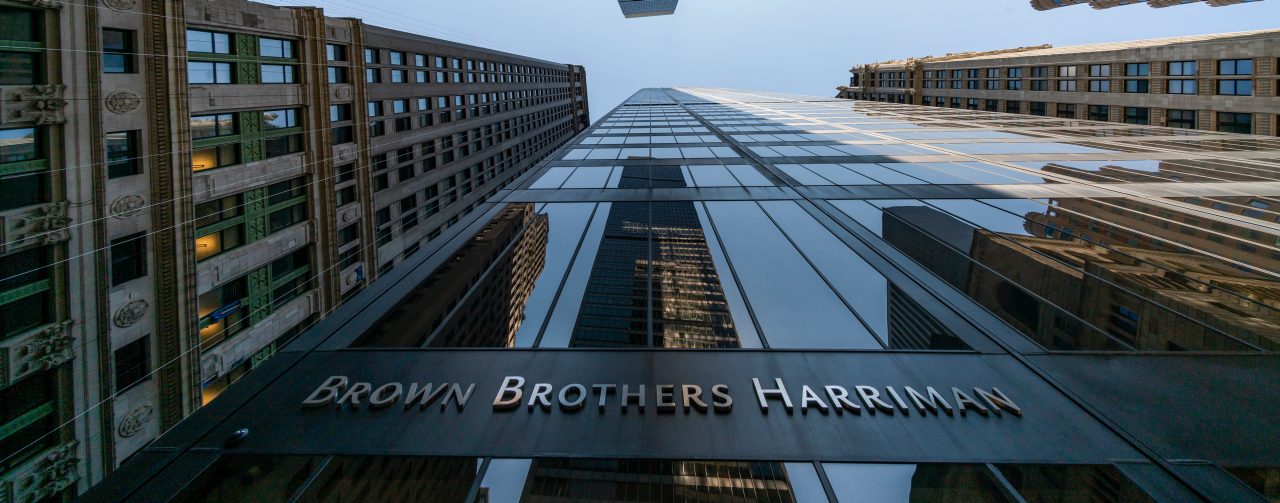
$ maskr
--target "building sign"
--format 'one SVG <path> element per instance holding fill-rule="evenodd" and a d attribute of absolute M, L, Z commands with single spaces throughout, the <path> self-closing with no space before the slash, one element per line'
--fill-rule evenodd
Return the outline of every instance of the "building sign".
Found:
<path fill-rule="evenodd" d="M 571 383 L 557 387 L 545 382 L 531 383 L 521 376 L 507 376 L 492 389 L 491 409 L 496 413 L 574 413 L 593 408 L 600 414 L 662 413 L 730 414 L 739 400 L 733 395 L 737 389 L 745 389 L 761 413 L 768 413 L 773 410 L 830 413 L 841 415 L 890 414 L 932 416 L 1002 415 L 1022 416 L 1022 409 L 997 387 L 962 389 L 958 387 L 849 385 L 841 384 L 788 384 L 781 378 L 751 378 L 750 382 L 732 386 L 728 382 L 706 386 L 698 384 L 589 384 Z M 477 390 L 477 383 L 361 382 L 336 374 L 324 380 L 301 404 L 308 408 L 327 407 L 381 409 L 395 407 L 424 411 L 436 404 L 440 411 L 463 411 Z"/>

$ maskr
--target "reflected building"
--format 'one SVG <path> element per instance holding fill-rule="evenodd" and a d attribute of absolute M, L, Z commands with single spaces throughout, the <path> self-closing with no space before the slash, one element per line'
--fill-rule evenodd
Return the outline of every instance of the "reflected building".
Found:
<path fill-rule="evenodd" d="M 744 502 L 795 502 L 782 463 L 711 461 L 617 460 L 559 458 L 535 460 L 530 470 L 522 503 L 563 503 L 589 501 L 686 502 L 711 501 Z"/>
<path fill-rule="evenodd" d="M 546 261 L 548 216 L 536 212 L 532 203 L 510 206 L 483 228 L 421 284 L 355 346 L 362 347 L 478 347 L 505 348 L 513 345 L 515 335 L 524 319 L 524 306 Z"/>
<path fill-rule="evenodd" d="M 632 18 L 670 15 L 674 14 L 679 0 L 618 0 L 618 4 L 626 18 Z"/>

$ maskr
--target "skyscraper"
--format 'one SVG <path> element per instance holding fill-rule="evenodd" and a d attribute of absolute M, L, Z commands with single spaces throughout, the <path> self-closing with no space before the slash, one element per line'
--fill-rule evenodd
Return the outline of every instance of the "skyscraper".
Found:
<path fill-rule="evenodd" d="M 630 18 L 658 16 L 674 14 L 679 0 L 618 0 L 618 3 L 625 17 Z"/>
<path fill-rule="evenodd" d="M 326 16 L 322 8 L 274 6 L 239 0 L 200 2 L 122 0 L 105 2 L 18 1 L 0 4 L 0 335 L 0 501 L 36 501 L 80 493 L 273 355 L 288 342 L 466 216 L 589 124 L 584 68 L 367 25 L 359 20 Z M 508 261 L 511 276 L 490 283 L 509 299 L 541 263 L 529 245 L 527 257 Z M 518 325 L 509 306 L 485 305 L 483 326 Z"/>
<path fill-rule="evenodd" d="M 362 291 L 95 488 L 89 498 L 155 501 L 214 487 L 220 499 L 354 498 L 365 480 L 370 495 L 461 502 L 488 501 L 1264 501 L 1275 496 L 1280 464 L 1276 344 L 1280 285 L 1279 142 L 1237 134 L 727 89 L 642 89 Z"/>
<path fill-rule="evenodd" d="M 985 51 L 961 51 L 939 56 L 913 57 L 853 66 L 848 86 L 837 86 L 841 98 L 1079 119 L 1273 136 L 1278 134 L 1280 104 L 1275 83 L 1277 53 L 1280 49 L 1280 30 L 1249 31 L 1061 47 L 1045 45 Z"/>

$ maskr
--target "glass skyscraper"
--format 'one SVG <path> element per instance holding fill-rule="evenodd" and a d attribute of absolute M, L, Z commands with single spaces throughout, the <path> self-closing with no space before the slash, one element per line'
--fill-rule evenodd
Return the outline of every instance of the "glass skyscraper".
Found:
<path fill-rule="evenodd" d="M 146 449 L 87 495 L 91 499 L 326 501 L 827 501 L 1276 501 L 1280 496 L 1279 382 L 1280 308 L 1280 140 L 1258 136 L 727 89 L 643 89 L 384 276 Z"/>

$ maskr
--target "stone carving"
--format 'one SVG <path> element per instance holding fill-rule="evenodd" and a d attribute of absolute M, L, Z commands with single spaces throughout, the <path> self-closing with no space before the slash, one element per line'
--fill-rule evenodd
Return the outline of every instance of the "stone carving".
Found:
<path fill-rule="evenodd" d="M 358 218 L 359 214 L 357 207 L 352 206 L 343 211 L 341 215 L 341 222 L 346 223 L 354 221 Z"/>
<path fill-rule="evenodd" d="M 110 8 L 117 11 L 128 11 L 133 9 L 136 5 L 136 0 L 104 0 L 103 3 Z"/>
<path fill-rule="evenodd" d="M 69 225 L 71 220 L 68 216 L 68 203 L 64 201 L 35 207 L 15 217 L 4 217 L 3 241 L 0 241 L 0 253 L 7 253 L 16 249 L 33 245 L 58 243 L 70 239 Z"/>
<path fill-rule="evenodd" d="M 107 95 L 104 102 L 106 108 L 113 113 L 118 114 L 124 114 L 132 111 L 138 108 L 141 104 L 142 100 L 140 96 L 128 90 L 120 90 Z"/>
<path fill-rule="evenodd" d="M 117 197 L 110 205 L 110 211 L 113 217 L 123 220 L 133 217 L 140 213 L 145 205 L 145 200 L 142 196 L 134 194 Z"/>
<path fill-rule="evenodd" d="M 148 404 L 144 404 L 135 408 L 126 415 L 121 421 L 117 431 L 120 436 L 124 438 L 129 438 L 139 433 L 152 418 L 154 407 Z"/>
<path fill-rule="evenodd" d="M 14 502 L 41 501 L 74 484 L 78 479 L 77 467 L 80 460 L 74 455 L 77 442 L 73 441 L 50 450 L 40 457 L 31 461 L 16 474 L 14 487 Z"/>
<path fill-rule="evenodd" d="M 136 299 L 127 303 L 116 312 L 113 317 L 113 324 L 120 328 L 126 328 L 137 324 L 146 314 L 149 308 L 149 303 L 141 299 Z"/>
<path fill-rule="evenodd" d="M 337 86 L 334 91 L 334 95 L 336 99 L 340 101 L 345 100 L 351 99 L 352 95 L 352 88 L 349 86 Z"/>
<path fill-rule="evenodd" d="M 19 357 L 25 360 L 19 365 L 18 372 L 22 375 L 55 367 L 70 360 L 73 356 L 72 342 L 76 339 L 68 333 L 72 322 L 68 320 L 50 325 L 42 330 L 31 340 L 26 343 L 20 352 Z"/>
<path fill-rule="evenodd" d="M 5 88 L 3 106 L 3 114 L 0 123 L 8 124 L 13 123 L 33 123 L 37 125 L 45 125 L 60 124 L 66 121 L 64 110 L 68 103 L 63 97 L 65 86 L 61 85 L 37 85 Z"/>

